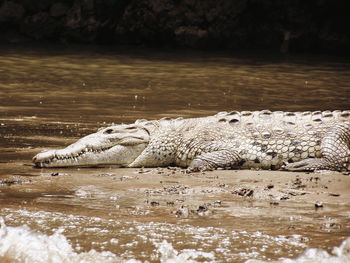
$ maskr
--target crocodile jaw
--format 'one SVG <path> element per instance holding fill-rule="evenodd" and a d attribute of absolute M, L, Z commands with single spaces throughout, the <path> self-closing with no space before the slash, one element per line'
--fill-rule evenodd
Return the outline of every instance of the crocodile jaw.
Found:
<path fill-rule="evenodd" d="M 139 144 L 134 146 L 131 148 L 127 146 L 117 145 L 110 148 L 96 150 L 90 149 L 83 149 L 80 151 L 72 151 L 65 149 L 44 151 L 36 155 L 33 159 L 35 166 L 39 168 L 60 167 L 69 167 L 78 166 L 82 167 L 104 165 L 111 165 L 126 166 L 131 163 L 140 155 L 147 145 L 143 144 Z"/>
<path fill-rule="evenodd" d="M 38 154 L 32 159 L 35 166 L 40 168 L 49 167 L 61 167 L 84 166 L 113 165 L 126 166 L 134 161 L 143 151 L 147 147 L 149 139 L 149 133 L 144 129 L 129 125 L 118 125 L 109 127 L 87 136 L 83 138 L 63 149 L 45 151 Z"/>

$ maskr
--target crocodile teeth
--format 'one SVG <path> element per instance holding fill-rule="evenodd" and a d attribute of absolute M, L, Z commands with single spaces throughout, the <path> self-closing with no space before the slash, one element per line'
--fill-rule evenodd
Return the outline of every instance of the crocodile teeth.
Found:
<path fill-rule="evenodd" d="M 48 156 L 46 160 L 42 160 L 41 162 L 37 162 L 35 165 L 42 168 L 47 166 L 51 163 L 58 162 L 56 163 L 66 164 L 68 165 L 73 162 L 78 163 L 82 159 L 83 159 L 85 154 L 99 154 L 104 152 L 112 148 L 114 146 L 109 146 L 111 147 L 101 148 L 97 148 L 95 149 L 91 147 L 91 148 L 86 147 L 82 149 L 81 148 L 79 152 L 75 151 L 74 152 L 64 151 L 59 151 L 55 152 L 50 156 Z"/>

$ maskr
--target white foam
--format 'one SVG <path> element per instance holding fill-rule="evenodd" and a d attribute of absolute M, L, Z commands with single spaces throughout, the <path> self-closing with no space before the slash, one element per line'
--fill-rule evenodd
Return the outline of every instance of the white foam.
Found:
<path fill-rule="evenodd" d="M 283 258 L 277 261 L 272 262 L 279 263 L 316 263 L 314 262 L 321 263 L 350 263 L 350 237 L 343 241 L 339 247 L 334 247 L 331 254 L 326 251 L 322 249 L 312 248 L 306 249 L 304 253 L 295 259 L 291 259 Z M 247 260 L 246 263 L 263 263 L 266 261 L 256 260 Z"/>
<path fill-rule="evenodd" d="M 109 263 L 122 262 L 122 260 L 114 254 L 110 252 L 98 252 L 94 250 L 90 250 L 89 252 L 76 253 L 64 235 L 63 235 L 58 231 L 51 235 L 47 235 L 33 231 L 26 226 L 12 227 L 5 225 L 3 218 L 0 218 L 0 222 L 1 226 L 0 231 L 0 262 L 7 263 L 33 262 L 40 263 L 45 263 L 49 262 L 54 263 L 94 262 Z M 126 261 L 129 262 L 137 262 L 135 261 Z"/>
<path fill-rule="evenodd" d="M 158 251 L 161 255 L 160 262 L 163 263 L 193 263 L 197 262 L 196 259 L 200 259 L 201 262 L 211 262 L 215 260 L 215 258 L 214 253 L 211 253 L 199 251 L 192 249 L 188 249 L 184 250 L 180 253 L 176 250 L 173 247 L 171 243 L 169 243 L 165 240 L 161 243 L 155 244 L 158 249 Z"/>
<path fill-rule="evenodd" d="M 15 227 L 6 226 L 4 219 L 0 216 L 0 262 L 3 263 L 45 263 L 49 262 L 54 263 L 103 263 L 114 263 L 119 262 L 132 263 L 141 262 L 133 259 L 125 260 L 108 251 L 98 252 L 92 249 L 88 252 L 77 253 L 63 234 L 58 229 L 53 235 L 48 235 L 31 230 L 27 225 Z M 193 263 L 199 260 L 202 262 L 212 262 L 215 258 L 214 253 L 209 253 L 192 249 L 184 249 L 180 253 L 173 248 L 172 244 L 165 241 L 155 244 L 160 255 L 160 261 L 163 263 Z M 112 239 L 111 243 L 118 243 L 118 239 Z"/>
<path fill-rule="evenodd" d="M 5 208 L 0 211 L 0 215 L 4 215 L 6 222 L 11 222 L 19 227 L 6 226 L 0 218 L 2 225 L 0 229 L 0 263 L 24 262 L 28 263 L 37 262 L 47 262 L 60 263 L 69 258 L 69 262 L 134 262 L 126 260 L 141 256 L 143 260 L 160 261 L 165 263 L 180 262 L 212 262 L 225 260 L 242 261 L 250 259 L 249 263 L 258 262 L 272 262 L 268 255 L 272 253 L 286 257 L 274 262 L 284 263 L 331 262 L 350 262 L 350 257 L 346 249 L 350 250 L 350 237 L 348 242 L 334 249 L 332 253 L 317 249 L 307 249 L 307 238 L 299 235 L 285 236 L 271 236 L 263 232 L 231 231 L 222 228 L 204 227 L 199 227 L 183 224 L 174 224 L 151 222 L 146 223 L 134 222 L 123 222 L 116 220 L 106 220 L 101 218 L 70 215 L 41 211 L 32 212 L 27 210 L 13 210 Z M 94 249 L 109 250 L 109 252 L 98 252 L 94 250 L 84 252 L 84 245 L 87 241 Z M 78 239 L 74 248 L 65 236 L 66 234 L 73 235 Z M 302 255 L 295 259 L 289 259 L 293 255 Z M 44 235 L 48 232 L 54 231 L 53 235 Z M 99 239 L 94 239 L 93 235 L 98 235 Z M 55 228 L 52 227 L 52 222 L 55 222 Z M 85 241 L 86 236 L 92 237 Z M 27 223 L 30 227 L 23 225 Z M 285 253 L 290 251 L 294 253 Z"/>

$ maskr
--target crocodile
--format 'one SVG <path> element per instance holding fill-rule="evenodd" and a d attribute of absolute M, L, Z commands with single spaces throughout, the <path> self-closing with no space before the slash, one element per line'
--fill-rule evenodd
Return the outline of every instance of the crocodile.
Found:
<path fill-rule="evenodd" d="M 154 167 L 177 166 L 189 169 L 190 171 L 211 170 L 220 168 L 225 169 L 234 169 L 257 168 L 275 170 L 279 169 L 295 171 L 334 170 L 350 170 L 350 110 L 289 112 L 263 110 L 261 111 L 241 111 L 221 112 L 213 116 L 196 118 L 165 118 L 150 121 L 142 119 L 130 124 L 121 124 L 99 129 L 96 133 L 88 135 L 63 149 L 48 150 L 37 154 L 33 159 L 34 165 L 39 168 L 50 167 L 91 166 L 112 165 L 119 167 Z"/>

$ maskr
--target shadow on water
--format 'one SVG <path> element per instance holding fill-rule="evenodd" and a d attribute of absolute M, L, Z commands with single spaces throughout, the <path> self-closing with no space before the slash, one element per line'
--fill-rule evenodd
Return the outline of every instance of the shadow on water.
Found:
<path fill-rule="evenodd" d="M 0 207 L 8 232 L 21 231 L 39 238 L 22 225 L 54 238 L 67 238 L 69 250 L 65 256 L 76 256 L 78 262 L 86 251 L 87 261 L 95 261 L 90 249 L 113 252 L 112 260 L 131 259 L 157 261 L 176 256 L 178 260 L 187 259 L 243 262 L 253 258 L 264 260 L 298 256 L 308 247 L 319 247 L 328 251 L 350 235 L 349 208 L 347 203 L 331 203 L 322 210 L 315 210 L 312 187 L 305 192 L 310 199 L 299 199 L 297 190 L 286 195 L 293 200 L 285 201 L 276 193 L 259 198 L 259 188 L 263 194 L 270 177 L 282 188 L 293 180 L 296 174 L 264 172 L 264 179 L 254 179 L 260 176 L 258 171 L 241 171 L 236 174 L 227 171 L 189 176 L 183 174 L 181 170 L 153 169 L 145 173 L 134 169 L 101 168 L 95 169 L 34 169 L 31 165 L 31 156 L 44 149 L 65 146 L 99 128 L 114 123 L 131 122 L 139 118 L 157 119 L 166 116 L 175 117 L 179 116 L 190 117 L 204 116 L 225 110 L 252 110 L 265 109 L 290 111 L 348 109 L 350 89 L 349 63 L 336 58 L 302 57 L 284 57 L 256 54 L 236 54 L 122 48 L 117 49 L 44 47 L 28 48 L 3 46 L 0 53 Z M 250 185 L 254 191 L 254 197 L 233 195 L 248 176 L 252 178 Z M 321 199 L 330 189 L 318 193 Z M 350 183 L 343 177 L 345 187 Z M 307 182 L 309 175 L 303 174 L 304 178 Z M 2 238 L 8 238 L 3 231 Z"/>

